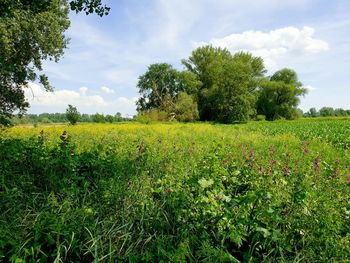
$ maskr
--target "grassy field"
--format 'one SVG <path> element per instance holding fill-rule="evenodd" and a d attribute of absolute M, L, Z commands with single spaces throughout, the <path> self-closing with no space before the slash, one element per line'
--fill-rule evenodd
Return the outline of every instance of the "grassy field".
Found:
<path fill-rule="evenodd" d="M 187 124 L 100 124 L 30 128 L 26 127 L 14 127 L 0 132 L 0 261 L 25 262 L 239 262 L 350 262 L 350 119 L 318 120 L 259 122 L 237 125 Z"/>

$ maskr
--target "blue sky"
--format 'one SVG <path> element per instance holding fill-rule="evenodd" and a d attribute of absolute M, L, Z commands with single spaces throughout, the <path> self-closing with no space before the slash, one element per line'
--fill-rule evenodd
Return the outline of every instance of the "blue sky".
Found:
<path fill-rule="evenodd" d="M 348 78 L 350 73 L 350 0 L 246 0 L 242 1 L 234 0 L 108 0 L 103 1 L 111 7 L 110 15 L 101 18 L 95 15 L 71 14 L 71 28 L 65 33 L 71 40 L 63 58 L 58 63 L 44 62 L 45 71 L 55 88 L 55 93 L 47 93 L 36 83 L 30 83 L 31 89 L 26 91 L 27 100 L 31 103 L 30 113 L 53 112 L 64 112 L 68 103 L 77 106 L 80 112 L 114 114 L 120 111 L 124 116 L 135 114 L 135 101 L 138 96 L 136 85 L 139 75 L 143 74 L 151 63 L 167 62 L 179 69 L 183 69 L 180 60 L 189 56 L 192 50 L 201 45 L 210 44 L 227 48 L 233 52 L 244 50 L 263 57 L 269 74 L 285 66 L 296 70 L 302 83 L 309 89 L 309 93 L 301 100 L 300 108 L 307 110 L 311 107 L 319 108 L 323 106 L 350 108 L 350 87 Z"/>

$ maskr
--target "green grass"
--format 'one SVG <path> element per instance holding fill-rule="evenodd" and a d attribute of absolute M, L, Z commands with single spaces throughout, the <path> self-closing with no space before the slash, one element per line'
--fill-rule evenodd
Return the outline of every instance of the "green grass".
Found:
<path fill-rule="evenodd" d="M 27 128 L 16 127 L 0 132 L 0 257 L 1 261 L 24 262 L 113 262 L 118 261 L 141 262 L 344 262 L 350 259 L 350 213 L 348 177 L 350 173 L 349 153 L 347 144 L 349 137 L 349 120 L 302 120 L 290 122 L 257 122 L 240 125 L 182 124 L 105 124 Z M 68 136 L 61 136 L 64 130 L 68 131 Z"/>

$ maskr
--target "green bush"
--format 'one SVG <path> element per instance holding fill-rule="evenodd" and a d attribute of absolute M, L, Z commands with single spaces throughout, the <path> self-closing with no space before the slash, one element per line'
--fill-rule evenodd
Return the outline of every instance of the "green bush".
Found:
<path fill-rule="evenodd" d="M 265 121 L 266 120 L 266 116 L 264 115 L 257 115 L 256 117 L 256 121 Z"/>

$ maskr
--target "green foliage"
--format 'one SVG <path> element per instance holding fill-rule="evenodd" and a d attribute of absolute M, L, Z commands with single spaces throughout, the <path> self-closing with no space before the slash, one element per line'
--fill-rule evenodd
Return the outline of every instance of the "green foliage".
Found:
<path fill-rule="evenodd" d="M 77 109 L 77 108 L 71 105 L 68 105 L 68 108 L 66 110 L 66 117 L 68 121 L 69 121 L 71 125 L 75 125 L 78 121 L 80 118 L 80 114 Z"/>
<path fill-rule="evenodd" d="M 305 140 L 291 135 L 285 125 L 294 126 L 289 122 L 255 122 L 243 125 L 175 124 L 145 125 L 141 124 L 65 126 L 41 129 L 13 128 L 0 132 L 0 222 L 7 222 L 0 225 L 0 260 L 6 262 L 60 262 L 234 262 L 345 262 L 350 256 L 349 158 L 349 153 L 339 145 L 333 146 L 327 143 L 327 136 L 319 139 L 315 136 Z M 349 134 L 349 121 L 334 120 L 327 130 L 328 134 L 335 134 L 341 128 Z M 325 120 L 296 121 L 297 129 L 305 129 L 323 127 Z M 283 130 L 271 136 L 279 126 Z M 251 125 L 265 129 L 254 130 Z"/>
<path fill-rule="evenodd" d="M 257 108 L 258 114 L 262 114 L 265 115 L 267 120 L 272 120 L 284 118 L 287 119 L 296 119 L 300 114 L 297 108 L 299 101 L 299 97 L 305 95 L 307 91 L 298 80 L 296 72 L 290 69 L 285 68 L 274 73 L 269 80 L 265 80 L 261 82 L 261 86 L 257 103 Z"/>
<path fill-rule="evenodd" d="M 264 115 L 257 115 L 256 118 L 257 121 L 265 121 L 266 120 L 266 116 Z"/>
<path fill-rule="evenodd" d="M 190 108 L 196 109 L 194 104 L 197 104 L 200 121 L 214 121 L 224 123 L 246 122 L 250 119 L 254 119 L 257 114 L 266 116 L 266 120 L 287 119 L 294 119 L 303 116 L 303 112 L 297 108 L 299 101 L 299 97 L 305 95 L 307 91 L 299 80 L 295 71 L 285 68 L 278 71 L 268 78 L 264 76 L 266 72 L 263 59 L 246 52 L 239 52 L 233 55 L 226 49 L 217 48 L 209 45 L 195 49 L 189 58 L 181 61 L 188 71 L 179 72 L 167 63 L 150 65 L 147 72 L 139 78 L 138 86 L 141 97 L 136 104 L 139 112 L 158 110 L 167 112 L 172 117 L 176 112 L 176 102 L 180 93 L 184 92 L 193 97 L 193 107 L 187 107 L 190 111 L 185 115 L 192 115 Z M 338 115 L 345 116 L 345 112 L 338 109 Z M 187 99 L 189 105 L 191 104 Z"/>
<path fill-rule="evenodd" d="M 110 115 L 106 115 L 105 118 L 106 122 L 113 123 L 115 120 L 114 116 Z"/>
<path fill-rule="evenodd" d="M 316 108 L 312 107 L 314 108 L 310 108 L 309 113 L 311 117 L 317 117 L 318 114 Z"/>
<path fill-rule="evenodd" d="M 217 48 L 210 46 L 204 46 L 193 51 L 189 59 L 183 61 L 183 63 L 189 71 L 197 75 L 202 83 L 198 95 L 198 106 L 201 120 L 211 120 L 228 123 L 247 121 L 249 117 L 255 114 L 256 89 L 263 75 L 266 71 L 261 58 L 255 57 L 248 53 L 240 52 L 233 55 L 226 49 Z"/>
<path fill-rule="evenodd" d="M 166 121 L 170 120 L 170 117 L 168 113 L 167 112 L 156 109 L 152 109 L 154 110 L 144 111 L 142 111 L 138 113 L 136 117 L 136 121 L 146 124 L 150 124 L 151 122 Z"/>
<path fill-rule="evenodd" d="M 69 2 L 71 10 L 76 11 L 76 13 L 83 11 L 88 15 L 92 13 L 95 13 L 100 16 L 108 15 L 109 11 L 110 11 L 110 7 L 106 7 L 108 6 L 102 4 L 102 0 L 73 0 Z"/>
<path fill-rule="evenodd" d="M 93 115 L 92 116 L 92 121 L 96 123 L 105 123 L 106 121 L 105 116 L 102 114 L 97 113 Z"/>
<path fill-rule="evenodd" d="M 137 85 L 141 96 L 137 103 L 137 111 L 147 111 L 156 109 L 169 112 L 172 107 L 173 109 L 175 100 L 179 92 L 195 93 L 196 87 L 198 86 L 198 82 L 193 74 L 189 72 L 179 72 L 170 65 L 165 63 L 160 64 L 153 64 L 149 66 L 147 72 L 143 75 L 139 77 L 139 81 Z"/>
<path fill-rule="evenodd" d="M 345 149 L 350 149 L 350 139 L 349 135 L 350 125 L 350 118 L 344 118 L 343 119 L 337 118 L 316 118 L 311 120 L 307 119 L 295 120 L 291 122 L 285 121 L 279 121 L 275 123 L 268 123 L 270 124 L 262 123 L 261 124 L 255 123 L 249 123 L 247 127 L 250 131 L 258 131 L 263 133 L 267 135 L 288 134 L 292 134 L 298 138 L 303 141 L 307 141 L 313 139 L 318 139 L 325 142 L 329 143 L 337 147 Z"/>
<path fill-rule="evenodd" d="M 175 106 L 175 117 L 178 121 L 187 122 L 191 122 L 197 120 L 199 117 L 198 109 L 197 107 L 197 103 L 194 101 L 193 96 L 189 95 L 188 94 L 184 92 L 180 92 L 177 97 L 176 99 Z"/>
<path fill-rule="evenodd" d="M 57 61 L 63 53 L 63 49 L 67 46 L 67 40 L 62 33 L 69 27 L 68 11 L 67 4 L 63 1 L 56 0 L 40 2 L 36 1 L 32 4 L 28 4 L 27 1 L 7 1 L 1 4 L 1 9 L 6 11 L 1 13 L 0 28 L 0 115 L 2 119 L 10 117 L 14 110 L 24 111 L 29 105 L 24 99 L 24 93 L 22 88 L 27 86 L 28 81 L 33 81 L 37 79 L 37 71 L 42 71 L 42 60 L 48 59 Z M 39 79 L 47 91 L 53 90 L 47 80 L 46 76 L 40 74 Z"/>
<path fill-rule="evenodd" d="M 43 74 L 38 75 L 38 72 L 42 71 L 42 61 L 49 59 L 57 62 L 63 54 L 63 52 L 67 45 L 68 41 L 64 34 L 70 24 L 68 14 L 69 10 L 68 5 L 68 0 L 35 0 L 31 1 L 23 0 L 2 0 L 0 4 L 0 124 L 7 125 L 14 111 L 24 112 L 29 105 L 25 100 L 23 88 L 28 88 L 28 82 L 38 80 L 48 92 L 53 90 L 49 83 L 48 77 Z M 70 2 L 71 8 L 77 12 L 83 10 L 87 13 L 95 12 L 100 15 L 108 13 L 109 8 L 101 5 L 101 0 L 75 0 Z"/>
<path fill-rule="evenodd" d="M 319 111 L 320 116 L 325 117 L 334 116 L 334 109 L 331 107 L 322 107 Z"/>

